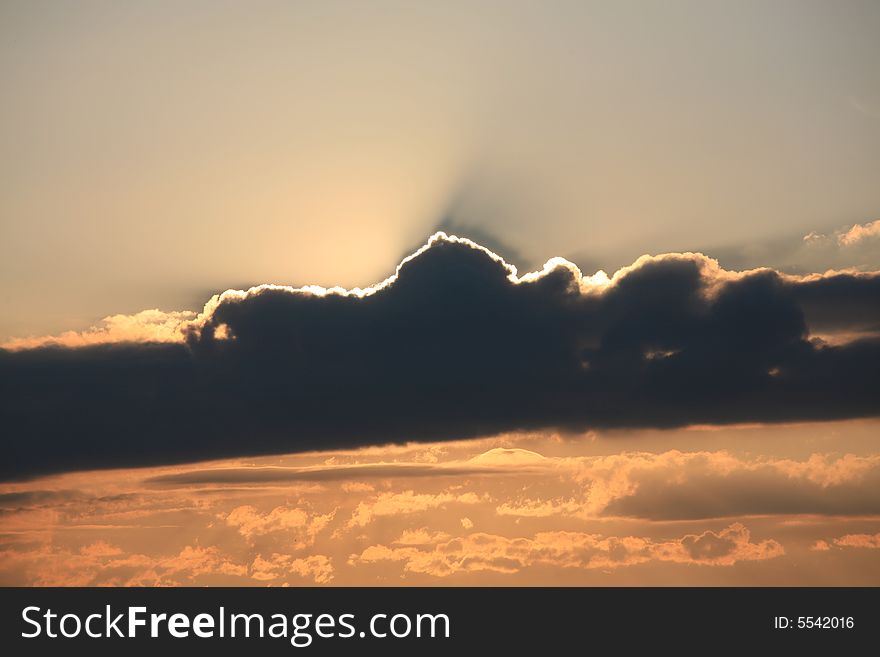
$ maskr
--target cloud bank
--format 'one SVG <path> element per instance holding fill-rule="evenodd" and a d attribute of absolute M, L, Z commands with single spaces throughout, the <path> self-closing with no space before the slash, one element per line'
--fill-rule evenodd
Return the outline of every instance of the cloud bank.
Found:
<path fill-rule="evenodd" d="M 731 273 L 704 255 L 687 253 L 643 257 L 612 275 L 585 276 L 565 259 L 551 259 L 540 271 L 521 275 L 501 257 L 472 242 L 438 233 L 383 282 L 366 289 L 264 286 L 215 296 L 200 315 L 168 314 L 176 341 L 169 341 L 162 318 L 152 313 L 143 318 L 150 328 L 140 336 L 135 324 L 116 319 L 104 340 L 13 343 L 0 352 L 1 477 L 5 479 L 78 469 L 145 465 L 397 442 L 459 439 L 508 431 L 550 428 L 576 432 L 595 427 L 673 427 L 691 424 L 794 421 L 873 416 L 880 412 L 876 373 L 880 368 L 880 273 L 841 272 L 795 277 L 767 269 Z"/>
<path fill-rule="evenodd" d="M 673 540 L 660 541 L 631 536 L 613 537 L 569 531 L 540 532 L 532 538 L 511 538 L 485 533 L 477 533 L 437 543 L 429 548 L 418 546 L 389 547 L 381 544 L 370 546 L 361 552 L 350 557 L 350 563 L 403 562 L 403 571 L 444 577 L 463 572 L 487 571 L 511 574 L 530 567 L 541 566 L 582 569 L 589 568 L 611 569 L 656 561 L 701 565 L 731 566 L 741 561 L 755 561 L 775 558 L 784 554 L 783 546 L 773 539 L 754 542 L 748 529 L 738 522 L 718 532 L 708 531 L 698 535 L 692 534 Z"/>

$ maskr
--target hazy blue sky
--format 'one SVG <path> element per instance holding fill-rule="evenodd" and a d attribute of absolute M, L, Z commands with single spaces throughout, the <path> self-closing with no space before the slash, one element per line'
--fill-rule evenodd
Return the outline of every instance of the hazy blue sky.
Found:
<path fill-rule="evenodd" d="M 796 270 L 880 264 L 876 244 L 841 252 L 834 240 L 802 242 L 807 233 L 827 234 L 880 215 L 880 2 L 331 2 L 27 2 L 0 4 L 0 338 L 88 326 L 103 315 L 149 308 L 200 308 L 209 291 L 262 282 L 366 285 L 387 275 L 401 255 L 440 225 L 508 246 L 505 255 L 518 265 L 531 266 L 559 254 L 590 270 L 621 267 L 640 254 L 701 249 L 731 267 L 767 265 Z"/>

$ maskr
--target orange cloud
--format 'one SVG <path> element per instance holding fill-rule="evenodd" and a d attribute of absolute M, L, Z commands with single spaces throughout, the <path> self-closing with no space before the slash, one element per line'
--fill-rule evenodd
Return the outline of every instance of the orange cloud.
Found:
<path fill-rule="evenodd" d="M 228 525 L 236 528 L 242 536 L 249 540 L 257 536 L 274 532 L 285 531 L 292 532 L 296 538 L 293 545 L 296 550 L 314 544 L 315 538 L 332 521 L 336 511 L 320 515 L 311 515 L 301 508 L 291 508 L 279 506 L 267 513 L 262 514 L 252 505 L 242 505 L 233 509 L 228 513 L 218 515 Z"/>
<path fill-rule="evenodd" d="M 392 492 L 381 493 L 371 500 L 359 503 L 348 523 L 348 527 L 363 527 L 370 523 L 376 517 L 417 513 L 449 504 L 478 504 L 481 498 L 472 492 L 457 494 L 446 492 L 435 494 L 416 494 L 412 489 L 398 493 Z"/>
<path fill-rule="evenodd" d="M 805 460 L 770 458 L 745 459 L 726 452 L 685 452 L 671 450 L 662 453 L 628 452 L 606 456 L 570 458 L 543 458 L 543 466 L 548 474 L 555 474 L 578 485 L 563 488 L 564 493 L 546 497 L 534 496 L 507 500 L 495 508 L 498 515 L 539 518 L 558 515 L 591 518 L 610 516 L 676 519 L 775 514 L 815 513 L 860 515 L 880 513 L 880 497 L 869 492 L 880 492 L 880 456 L 814 454 Z"/>
<path fill-rule="evenodd" d="M 80 554 L 87 557 L 111 557 L 119 555 L 123 553 L 121 549 L 104 541 L 99 541 L 80 548 Z"/>
<path fill-rule="evenodd" d="M 838 242 L 843 246 L 850 246 L 871 238 L 880 237 L 880 219 L 863 224 L 854 224 L 851 228 L 837 236 Z"/>
<path fill-rule="evenodd" d="M 687 535 L 677 540 L 661 541 L 638 537 L 604 537 L 600 535 L 565 531 L 541 532 L 530 538 L 508 538 L 494 534 L 478 533 L 437 543 L 430 549 L 409 546 L 391 547 L 381 544 L 368 547 L 359 554 L 351 555 L 349 562 L 355 564 L 390 561 L 402 563 L 404 572 L 421 573 L 444 577 L 463 572 L 489 571 L 510 574 L 534 566 L 550 566 L 564 568 L 612 569 L 655 561 L 716 566 L 731 566 L 738 562 L 771 559 L 785 554 L 782 545 L 771 539 L 752 543 L 750 531 L 738 522 L 718 532 L 707 531 L 698 535 Z"/>
<path fill-rule="evenodd" d="M 45 545 L 35 550 L 7 550 L 2 553 L 3 570 L 16 569 L 30 576 L 30 584 L 37 586 L 84 586 L 107 585 L 134 586 L 171 586 L 190 583 L 202 576 L 224 576 L 243 577 L 247 575 L 247 566 L 236 563 L 222 554 L 218 547 L 185 546 L 179 553 L 166 556 L 150 556 L 143 554 L 126 554 L 119 548 L 100 540 L 75 552 L 68 549 Z"/>
<path fill-rule="evenodd" d="M 256 557 L 251 565 L 251 577 L 256 580 L 266 582 L 285 577 L 290 574 L 295 574 L 304 578 L 310 579 L 319 584 L 326 584 L 334 579 L 334 570 L 331 559 L 324 555 L 317 554 L 302 558 L 294 558 L 289 555 L 275 553 L 268 559 L 264 559 L 260 554 Z"/>
<path fill-rule="evenodd" d="M 434 544 L 448 540 L 450 536 L 444 532 L 432 532 L 424 527 L 419 529 L 405 530 L 394 543 L 398 545 L 429 545 Z"/>
<path fill-rule="evenodd" d="M 0 345 L 0 348 L 12 350 L 29 349 L 48 346 L 55 346 L 72 348 L 111 343 L 134 342 L 178 343 L 183 341 L 183 329 L 191 324 L 198 314 L 191 311 L 173 311 L 167 312 L 151 308 L 132 315 L 117 314 L 103 318 L 100 324 L 80 332 L 68 331 L 55 336 L 36 336 L 12 339 Z"/>
<path fill-rule="evenodd" d="M 880 533 L 871 535 L 869 534 L 850 534 L 834 539 L 834 544 L 840 547 L 848 547 L 874 549 L 880 549 Z"/>

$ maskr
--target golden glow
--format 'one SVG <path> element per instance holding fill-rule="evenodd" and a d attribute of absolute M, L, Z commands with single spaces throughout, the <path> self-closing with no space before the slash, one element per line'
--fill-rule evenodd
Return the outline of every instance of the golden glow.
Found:
<path fill-rule="evenodd" d="M 702 293 L 709 297 L 715 294 L 721 285 L 767 269 L 732 271 L 723 269 L 717 260 L 700 253 L 671 253 L 641 256 L 632 265 L 620 268 L 610 277 L 602 270 L 592 275 L 584 275 L 576 265 L 561 257 L 552 257 L 538 270 L 518 275 L 517 268 L 489 249 L 469 239 L 438 231 L 431 236 L 426 243 L 399 263 L 393 274 L 379 282 L 363 288 L 326 287 L 315 285 L 297 287 L 273 284 L 262 284 L 245 290 L 229 289 L 212 297 L 198 314 L 192 311 L 163 312 L 157 309 L 146 310 L 134 315 L 115 315 L 104 318 L 102 324 L 82 332 L 68 331 L 56 336 L 14 338 L 0 345 L 2 349 L 17 350 L 52 345 L 76 347 L 119 342 L 183 342 L 186 331 L 203 329 L 212 319 L 213 314 L 221 304 L 244 299 L 269 291 L 281 291 L 289 294 L 319 297 L 332 296 L 367 298 L 393 285 L 399 277 L 402 268 L 441 241 L 464 245 L 483 253 L 506 270 L 508 280 L 515 285 L 533 283 L 561 268 L 567 270 L 583 295 L 602 294 L 617 285 L 628 275 L 647 265 L 671 260 L 693 262 L 699 267 L 703 279 Z M 783 278 L 793 282 L 811 281 L 843 272 L 838 270 L 830 270 L 822 274 L 795 275 L 781 274 Z M 850 339 L 845 336 L 822 335 L 821 340 L 830 344 L 844 343 Z M 235 337 L 228 333 L 228 327 L 222 325 L 213 329 L 215 338 L 224 339 Z M 853 271 L 846 271 L 854 276 L 873 276 L 877 274 Z M 647 358 L 663 357 L 663 353 L 652 353 Z M 875 335 L 868 332 L 859 335 Z"/>
<path fill-rule="evenodd" d="M 880 521 L 880 458 L 874 443 L 879 421 L 848 421 L 805 425 L 724 427 L 714 431 L 627 431 L 565 437 L 551 434 L 514 434 L 468 441 L 390 446 L 141 469 L 75 473 L 0 485 L 0 584 L 228 584 L 232 585 L 387 584 L 793 584 L 822 583 L 878 584 L 880 577 L 876 562 Z"/>

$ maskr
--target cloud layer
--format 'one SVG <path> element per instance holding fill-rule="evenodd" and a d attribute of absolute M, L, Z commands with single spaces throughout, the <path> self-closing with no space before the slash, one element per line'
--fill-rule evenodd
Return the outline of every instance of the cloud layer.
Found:
<path fill-rule="evenodd" d="M 186 466 L 74 473 L 0 485 L 0 584 L 117 585 L 295 585 L 474 584 L 617 585 L 865 584 L 878 581 L 876 550 L 880 545 L 880 460 L 871 441 L 866 454 L 815 453 L 792 456 L 705 450 L 628 451 L 599 436 L 595 441 L 566 441 L 540 431 L 532 436 L 515 435 L 454 442 L 310 453 Z M 265 472 L 270 462 L 283 472 L 318 472 L 322 478 L 304 481 L 246 476 L 246 471 Z M 781 433 L 796 432 L 809 442 L 806 426 L 758 428 L 765 444 L 779 447 Z M 825 423 L 828 447 L 847 444 L 841 437 L 855 422 Z M 643 443 L 692 434 L 684 430 L 643 434 Z M 740 428 L 729 444 L 741 447 L 752 429 Z M 435 470 L 411 474 L 410 468 L 429 459 Z M 879 421 L 861 421 L 871 427 L 875 435 Z M 339 476 L 324 476 L 335 467 Z"/>
<path fill-rule="evenodd" d="M 827 419 L 878 415 L 876 373 L 880 368 L 880 274 L 847 272 L 793 278 L 768 269 L 731 273 L 699 253 L 644 257 L 613 275 L 584 276 L 573 264 L 554 258 L 539 272 L 522 275 L 496 255 L 474 243 L 440 234 L 400 264 L 394 276 L 371 288 L 352 290 L 267 286 L 215 296 L 200 316 L 168 315 L 180 342 L 169 342 L 160 316 L 146 316 L 151 329 L 140 339 L 135 326 L 116 320 L 125 341 L 90 339 L 91 346 L 45 346 L 0 350 L 0 413 L 3 429 L 0 477 L 8 478 L 75 469 L 155 464 L 415 440 L 443 440 L 546 427 L 577 431 L 593 427 L 669 427 L 693 424 Z"/>
<path fill-rule="evenodd" d="M 532 538 L 508 538 L 492 534 L 476 533 L 440 542 L 428 547 L 372 545 L 350 558 L 350 563 L 403 562 L 405 572 L 422 573 L 443 577 L 462 572 L 490 571 L 511 574 L 525 568 L 544 565 L 565 568 L 597 568 L 610 569 L 656 561 L 690 564 L 730 566 L 742 561 L 770 559 L 784 554 L 784 548 L 775 540 L 752 542 L 750 531 L 738 522 L 718 532 L 709 531 L 687 535 L 679 539 L 660 541 L 631 536 L 613 537 L 577 532 L 559 531 L 538 533 Z"/>

